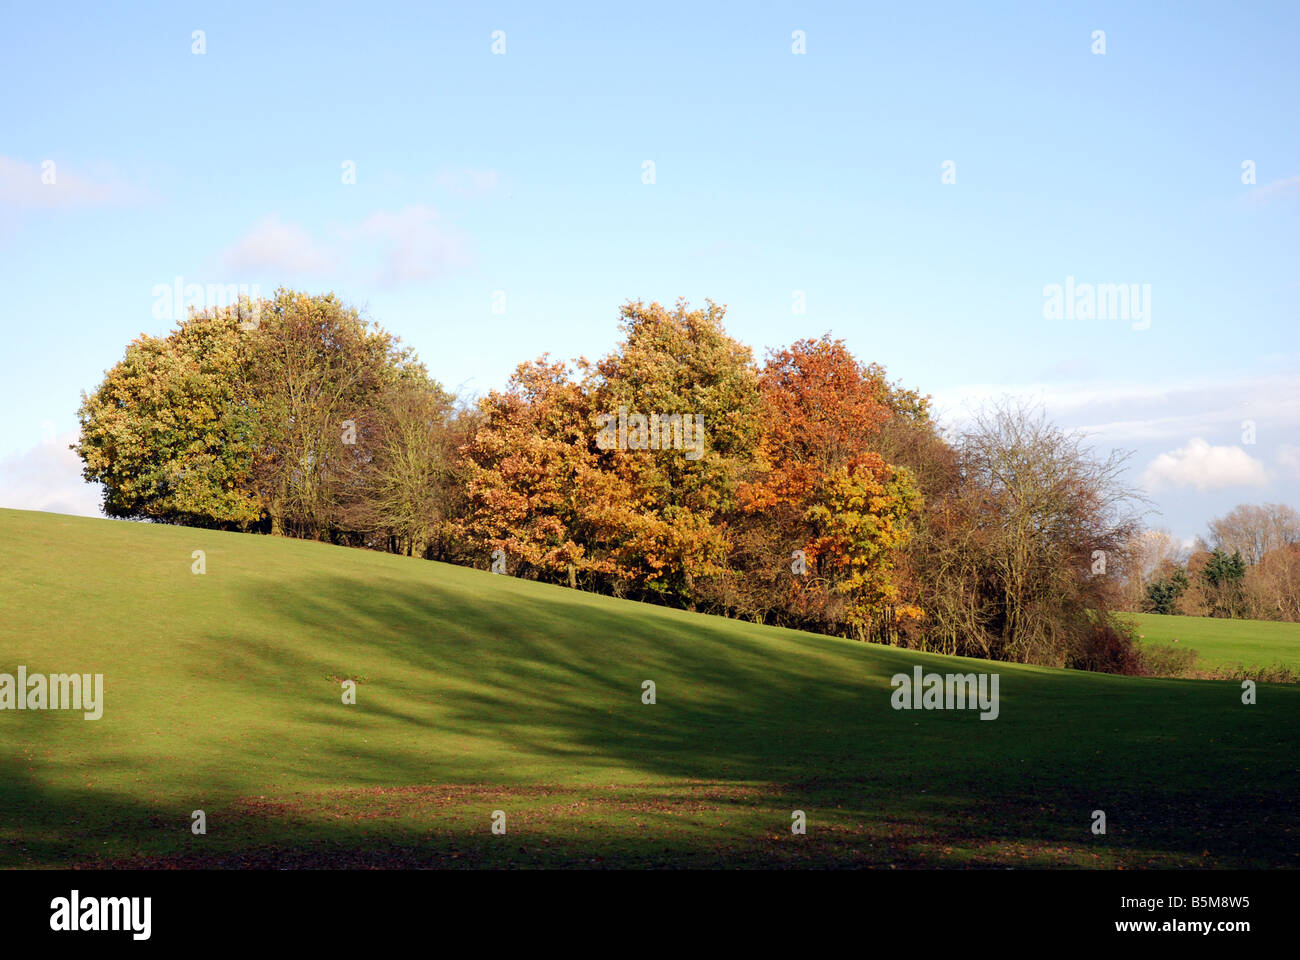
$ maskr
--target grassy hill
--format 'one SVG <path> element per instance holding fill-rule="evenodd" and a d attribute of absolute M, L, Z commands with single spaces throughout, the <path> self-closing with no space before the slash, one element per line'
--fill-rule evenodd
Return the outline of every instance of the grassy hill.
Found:
<path fill-rule="evenodd" d="M 1144 642 L 1154 644 L 1173 644 L 1176 640 L 1180 648 L 1191 647 L 1197 652 L 1198 661 L 1212 667 L 1243 665 L 1248 666 L 1265 666 L 1279 664 L 1300 670 L 1300 624 L 1251 620 L 1237 620 L 1135 613 L 1123 615 L 1135 622 Z"/>
<path fill-rule="evenodd" d="M 656 866 L 1245 866 L 1297 864 L 1295 731 L 1300 720 L 1300 688 L 1261 684 L 1257 706 L 1243 706 L 1237 683 L 1135 679 L 930 656 L 627 602 L 440 564 L 301 541 L 0 510 L 0 672 L 103 672 L 106 703 L 98 722 L 64 711 L 0 711 L 0 867 L 94 864 L 229 866 L 423 865 Z M 1000 717 L 983 722 L 974 711 L 895 711 L 888 678 L 917 664 L 934 671 L 988 671 L 1000 674 Z M 341 703 L 341 680 L 357 679 L 357 705 Z M 807 812 L 807 836 L 791 835 L 793 810 Z M 191 812 L 206 811 L 207 835 L 190 833 Z M 1089 832 L 1096 809 L 1107 813 L 1106 835 Z M 206 551 L 206 574 L 191 573 L 194 550 Z M 646 679 L 657 685 L 657 704 L 641 703 Z M 507 815 L 505 836 L 489 830 L 498 809 Z"/>

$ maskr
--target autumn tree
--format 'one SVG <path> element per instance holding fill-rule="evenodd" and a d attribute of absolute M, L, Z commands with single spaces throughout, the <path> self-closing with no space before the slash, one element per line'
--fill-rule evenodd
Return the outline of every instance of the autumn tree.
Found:
<path fill-rule="evenodd" d="M 1247 566 L 1258 565 L 1268 553 L 1291 544 L 1300 543 L 1300 514 L 1290 506 L 1275 503 L 1259 505 L 1240 504 L 1222 517 L 1216 518 L 1209 523 L 1212 545 L 1225 553 L 1239 552 Z"/>
<path fill-rule="evenodd" d="M 924 610 L 901 595 L 894 575 L 900 550 L 911 541 L 911 519 L 921 505 L 921 498 L 911 474 L 905 468 L 888 465 L 875 454 L 834 469 L 822 480 L 818 497 L 806 513 L 817 534 L 809 542 L 809 554 L 815 558 L 832 591 L 847 599 L 843 619 L 859 639 L 893 640 L 896 618 L 922 620 Z"/>
<path fill-rule="evenodd" d="M 723 323 L 725 307 L 708 300 L 703 308 L 693 310 L 681 299 L 671 309 L 634 300 L 620 308 L 623 341 L 595 367 L 592 386 L 593 412 L 604 417 L 643 416 L 664 423 L 684 419 L 682 443 L 674 432 L 658 449 L 631 449 L 631 444 L 604 445 L 599 457 L 604 468 L 626 479 L 640 519 L 624 550 L 622 563 L 646 573 L 639 586 L 662 600 L 693 607 L 700 594 L 697 579 L 721 575 L 728 548 L 726 519 L 736 506 L 737 493 L 754 460 L 759 443 L 761 402 L 751 350 L 727 335 Z"/>
<path fill-rule="evenodd" d="M 1209 523 L 1210 538 L 1215 549 L 1206 556 L 1199 569 L 1202 590 L 1193 598 L 1203 614 L 1214 616 L 1245 616 L 1263 619 L 1295 620 L 1300 617 L 1300 597 L 1296 589 L 1296 558 L 1300 553 L 1300 513 L 1288 505 L 1272 503 L 1259 505 L 1242 504 Z M 1241 557 L 1240 565 L 1231 558 Z"/>
<path fill-rule="evenodd" d="M 462 534 L 480 546 L 480 564 L 488 566 L 489 551 L 502 550 L 510 574 L 570 582 L 571 586 L 607 584 L 611 590 L 637 578 L 627 569 L 623 548 L 637 527 L 635 500 L 626 477 L 603 467 L 594 440 L 596 429 L 590 382 L 574 377 L 570 365 L 544 358 L 519 366 L 504 391 L 493 391 L 480 401 L 481 423 L 465 447 L 468 512 L 459 525 Z"/>
<path fill-rule="evenodd" d="M 1300 622 L 1300 543 L 1290 543 L 1265 553 L 1259 563 L 1249 568 L 1244 579 L 1243 587 L 1250 617 L 1260 619 Z"/>
<path fill-rule="evenodd" d="M 697 311 L 680 302 L 672 310 L 634 300 L 621 309 L 623 341 L 595 366 L 581 359 L 572 365 L 542 359 L 519 367 L 505 391 L 491 393 L 480 403 L 483 423 L 466 449 L 470 511 L 463 529 L 485 549 L 505 550 L 513 571 L 637 597 L 690 606 L 699 598 L 698 579 L 716 574 L 727 551 L 725 520 L 757 443 L 758 382 L 749 351 L 727 336 L 722 326 L 723 308 L 712 303 Z"/>
<path fill-rule="evenodd" d="M 912 604 L 902 604 L 894 576 L 898 554 L 910 535 L 910 519 L 920 505 L 920 495 L 908 470 L 887 463 L 874 449 L 883 425 L 894 416 L 878 369 L 860 365 L 841 341 L 826 337 L 802 340 L 770 354 L 760 376 L 762 434 L 754 477 L 741 488 L 742 515 L 736 524 L 741 552 L 734 557 L 736 575 L 765 585 L 760 617 L 845 626 L 862 638 L 887 632 L 896 611 L 920 615 Z"/>

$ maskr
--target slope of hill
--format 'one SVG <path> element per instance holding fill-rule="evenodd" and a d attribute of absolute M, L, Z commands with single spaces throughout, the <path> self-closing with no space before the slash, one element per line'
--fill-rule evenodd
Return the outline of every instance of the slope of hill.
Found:
<path fill-rule="evenodd" d="M 1137 624 L 1137 631 L 1147 643 L 1178 643 L 1180 647 L 1190 647 L 1196 650 L 1199 661 L 1213 667 L 1284 665 L 1300 671 L 1300 624 L 1252 620 L 1237 620 L 1135 613 L 1123 615 Z"/>
<path fill-rule="evenodd" d="M 285 539 L 0 510 L 0 673 L 103 673 L 103 718 L 54 710 L 0 710 L 0 867 L 109 863 L 227 866 L 418 865 L 1240 866 L 1296 864 L 1294 737 L 1300 715 L 1300 689 L 1263 684 L 1249 707 L 1237 683 L 1135 679 L 931 656 L 628 602 L 413 559 Z M 986 722 L 973 710 L 892 710 L 890 676 L 917 666 L 941 672 L 996 672 L 1001 680 L 999 716 Z M 793 811 L 805 811 L 807 835 L 791 833 Z M 341 702 L 345 679 L 356 680 L 356 705 Z M 1091 833 L 1095 810 L 1105 811 L 1107 833 Z M 192 815 L 201 809 L 207 833 L 191 832 Z M 655 683 L 656 703 L 642 703 L 645 680 Z M 205 574 L 192 573 L 195 550 L 204 551 Z M 491 832 L 498 810 L 507 832 Z"/>

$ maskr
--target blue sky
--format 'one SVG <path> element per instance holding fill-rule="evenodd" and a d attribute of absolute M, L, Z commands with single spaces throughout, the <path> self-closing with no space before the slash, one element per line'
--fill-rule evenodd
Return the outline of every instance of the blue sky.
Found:
<path fill-rule="evenodd" d="M 92 389 L 137 334 L 165 335 L 173 322 L 155 317 L 156 286 L 175 282 L 334 290 L 414 346 L 440 381 L 474 394 L 502 385 L 516 364 L 539 354 L 600 356 L 617 341 L 617 305 L 630 298 L 725 302 L 730 332 L 759 351 L 829 330 L 909 384 L 934 394 L 945 421 L 956 428 L 982 401 L 1008 393 L 1038 398 L 1060 424 L 1091 430 L 1097 447 L 1134 449 L 1133 472 L 1163 512 L 1151 520 L 1186 538 L 1237 502 L 1300 502 L 1300 57 L 1300 7 L 1293 3 L 875 4 L 532 4 L 136 4 L 120 9 L 6 4 L 0 22 L 0 252 L 5 350 L 0 398 L 0 505 L 88 513 L 97 501 L 66 451 L 81 390 Z M 1045 316 L 1045 286 L 1136 284 L 1147 315 Z"/>

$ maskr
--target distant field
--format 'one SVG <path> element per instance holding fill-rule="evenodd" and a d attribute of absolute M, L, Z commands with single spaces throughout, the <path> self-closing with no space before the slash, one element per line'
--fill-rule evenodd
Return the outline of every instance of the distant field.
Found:
<path fill-rule="evenodd" d="M 1147 614 L 1123 614 L 1136 622 L 1144 643 L 1177 643 L 1180 648 L 1189 646 L 1198 652 L 1199 661 L 1211 666 L 1267 666 L 1277 663 L 1300 669 L 1300 624 L 1250 620 L 1239 620 Z"/>
<path fill-rule="evenodd" d="M 1260 683 L 1257 705 L 1243 706 L 1237 682 L 1122 677 L 935 656 L 640 604 L 438 563 L 289 539 L 0 510 L 0 671 L 104 673 L 104 716 L 91 722 L 69 711 L 0 710 L 0 868 L 93 865 L 244 867 L 397 866 L 456 867 L 1218 867 L 1297 866 L 1295 733 L 1300 726 L 1300 687 Z M 894 710 L 890 677 L 918 665 L 928 671 L 997 673 L 1001 713 L 989 722 L 968 710 Z M 792 811 L 805 811 L 807 834 L 791 834 Z M 344 679 L 356 680 L 357 704 L 342 703 Z M 190 832 L 194 810 L 206 813 L 207 835 Z M 206 574 L 191 573 L 195 549 L 206 553 Z M 1090 832 L 1097 809 L 1106 813 L 1107 834 Z M 507 833 L 491 833 L 493 811 L 506 815 Z M 641 702 L 646 679 L 657 684 L 655 705 Z"/>

